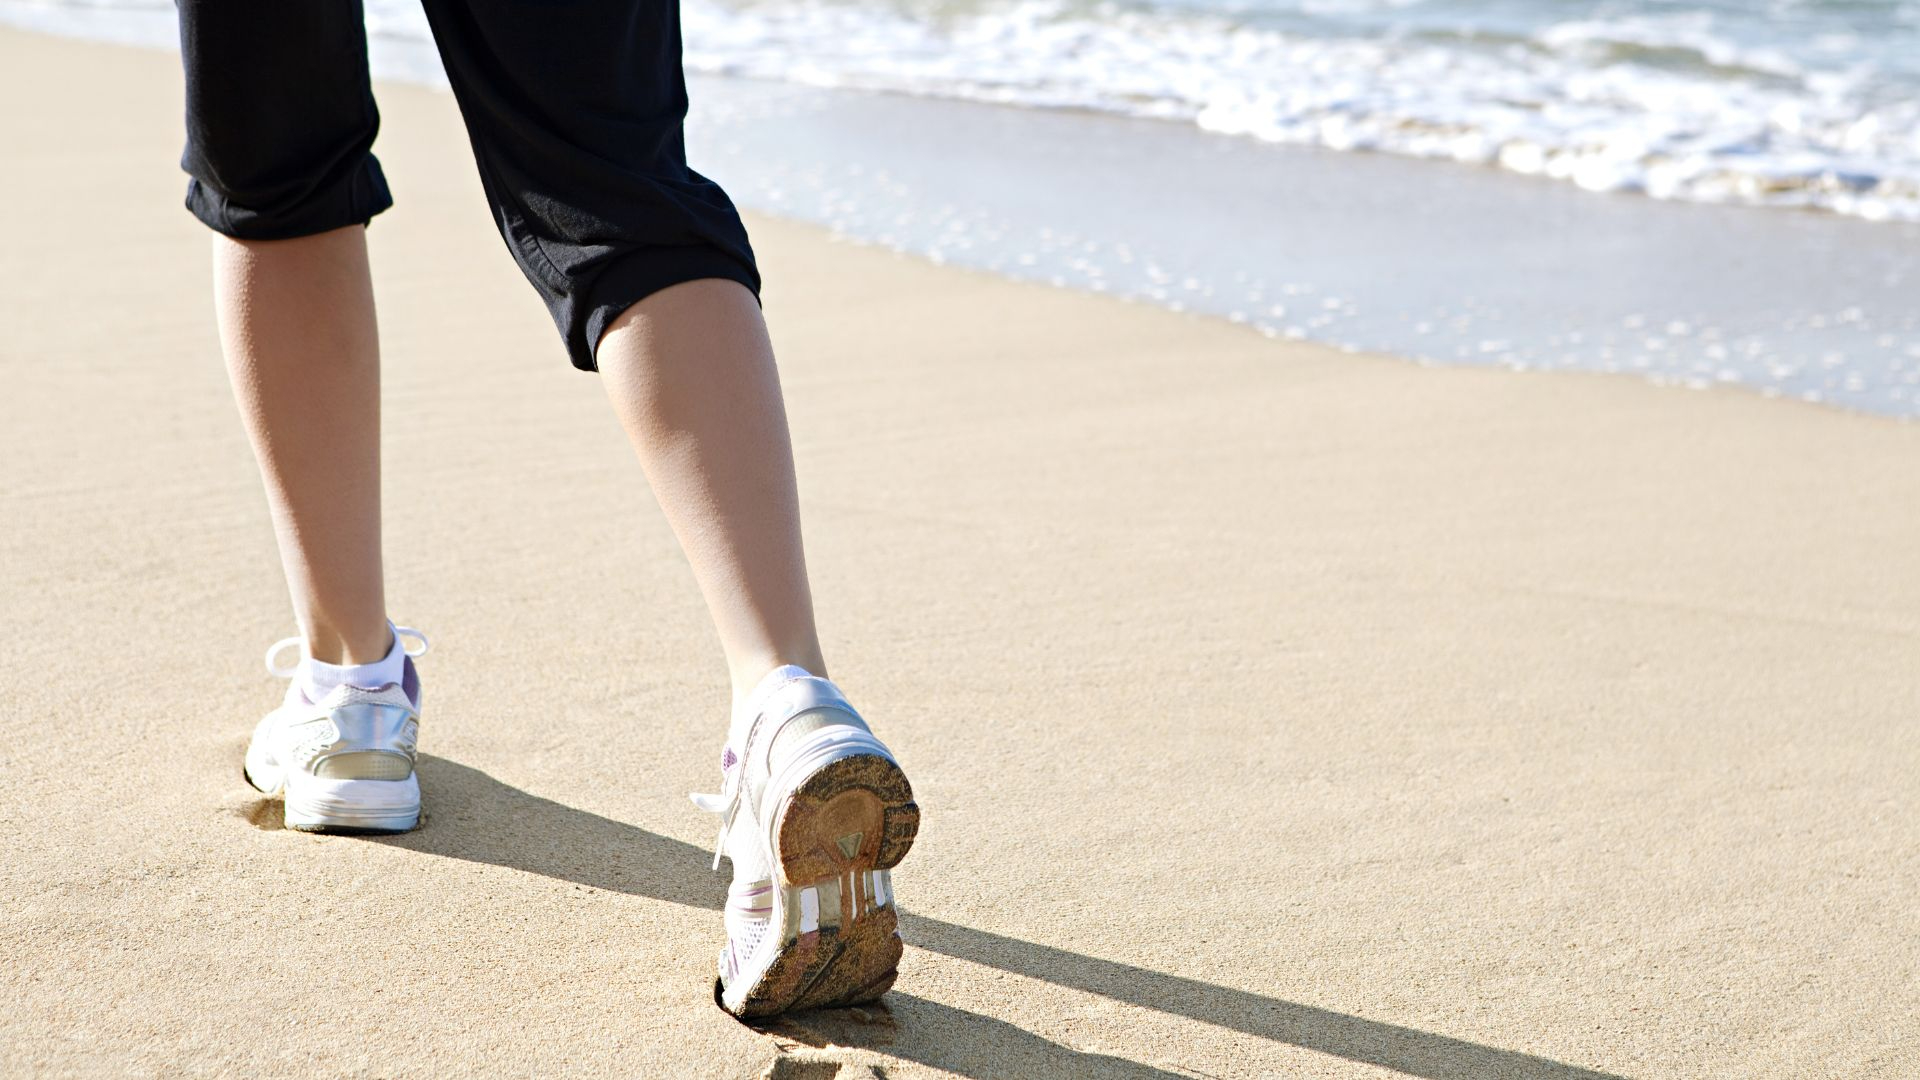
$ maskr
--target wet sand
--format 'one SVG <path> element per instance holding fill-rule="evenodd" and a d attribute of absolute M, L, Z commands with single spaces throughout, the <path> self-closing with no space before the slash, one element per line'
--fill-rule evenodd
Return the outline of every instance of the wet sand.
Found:
<path fill-rule="evenodd" d="M 896 875 L 909 951 L 886 1007 L 744 1028 L 710 1003 L 723 881 L 706 869 L 713 824 L 683 794 L 711 786 L 727 700 L 717 650 L 692 583 L 593 378 L 569 370 L 545 314 L 492 234 L 451 100 L 429 90 L 384 87 L 381 152 L 400 204 L 371 229 L 387 360 L 390 594 L 396 619 L 426 629 L 425 827 L 393 840 L 288 834 L 239 777 L 244 738 L 278 693 L 258 654 L 290 625 L 264 504 L 216 354 L 202 229 L 179 208 L 179 89 L 173 56 L 0 32 L 6 304 L 0 323 L 5 659 L 1 661 L 0 1074 L 864 1076 L 1901 1076 L 1920 1070 L 1920 821 L 1920 427 L 1741 394 L 1660 389 L 1625 378 L 1438 369 L 1272 341 L 1234 325 L 921 263 L 755 218 L 796 438 L 810 555 L 832 671 L 903 757 L 927 814 L 919 846 Z"/>

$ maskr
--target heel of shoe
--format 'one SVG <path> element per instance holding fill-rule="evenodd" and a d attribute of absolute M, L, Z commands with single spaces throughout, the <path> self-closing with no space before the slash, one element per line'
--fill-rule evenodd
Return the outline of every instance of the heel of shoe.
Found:
<path fill-rule="evenodd" d="M 393 833 L 411 831 L 419 823 L 421 802 L 417 777 L 410 775 L 401 780 L 303 778 L 295 782 L 290 776 L 285 795 L 285 824 L 288 829 L 311 832 L 352 832 Z"/>
<path fill-rule="evenodd" d="M 848 1006 L 876 1000 L 893 985 L 902 953 L 890 871 L 909 852 L 917 833 L 920 815 L 905 775 L 884 748 L 872 744 L 861 748 L 840 748 L 830 760 L 813 762 L 803 779 L 781 801 L 772 833 L 783 945 L 759 975 L 739 979 L 722 998 L 722 1006 L 743 1017 L 765 1016 L 791 1010 Z"/>

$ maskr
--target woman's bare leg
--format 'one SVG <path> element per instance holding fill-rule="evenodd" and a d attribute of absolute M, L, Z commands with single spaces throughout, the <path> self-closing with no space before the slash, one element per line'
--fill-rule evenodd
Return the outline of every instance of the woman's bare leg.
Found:
<path fill-rule="evenodd" d="M 825 678 L 802 548 L 795 476 L 783 401 L 773 354 L 758 304 L 746 287 L 728 280 L 707 279 L 683 283 L 653 294 L 625 311 L 603 335 L 597 355 L 608 393 L 659 502 L 686 553 L 719 633 L 736 695 L 744 695 L 775 667 L 792 663 Z"/>
<path fill-rule="evenodd" d="M 375 312 L 363 225 L 280 241 L 238 241 L 216 234 L 214 256 L 217 315 L 231 382 L 263 476 L 296 615 L 313 658 L 335 664 L 372 663 L 387 655 L 391 642 L 385 612 L 380 528 L 379 359 Z"/>

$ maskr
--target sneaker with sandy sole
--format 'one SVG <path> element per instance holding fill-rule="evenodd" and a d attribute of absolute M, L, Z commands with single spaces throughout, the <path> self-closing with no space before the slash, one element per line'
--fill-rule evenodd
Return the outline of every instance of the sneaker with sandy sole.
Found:
<path fill-rule="evenodd" d="M 832 682 L 789 665 L 770 673 L 738 712 L 722 758 L 723 786 L 720 795 L 694 795 L 695 805 L 723 816 L 715 868 L 722 854 L 733 863 L 734 877 L 724 912 L 728 940 L 719 957 L 718 1000 L 729 1013 L 748 1018 L 804 1009 L 853 1005 L 876 1000 L 893 985 L 902 949 L 890 873 L 913 844 L 920 816 L 909 783 L 893 756 Z"/>
<path fill-rule="evenodd" d="M 412 628 L 396 627 L 394 633 L 418 640 L 419 650 L 405 652 L 401 681 L 370 690 L 348 685 L 337 686 L 315 703 L 301 689 L 304 679 L 293 677 L 283 704 L 259 721 L 247 752 L 244 770 L 247 781 L 263 793 L 283 795 L 285 827 L 308 832 L 405 832 L 417 826 L 421 810 L 420 789 L 415 771 L 420 709 L 420 684 L 412 659 L 426 652 L 426 638 Z M 298 675 L 298 667 L 279 667 L 274 658 L 301 641 L 291 637 L 276 644 L 267 654 L 268 671 L 283 678 Z"/>

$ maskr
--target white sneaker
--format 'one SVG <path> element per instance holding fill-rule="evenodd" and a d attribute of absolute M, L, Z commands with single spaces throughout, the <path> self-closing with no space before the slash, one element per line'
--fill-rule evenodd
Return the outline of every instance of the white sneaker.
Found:
<path fill-rule="evenodd" d="M 404 832 L 417 826 L 422 802 L 415 768 L 421 686 L 412 659 L 427 652 L 427 639 L 415 629 L 395 626 L 394 633 L 417 639 L 421 648 L 405 652 L 401 681 L 371 690 L 342 684 L 314 703 L 303 694 L 299 664 L 285 669 L 274 661 L 287 647 L 301 645 L 301 638 L 284 639 L 267 651 L 268 672 L 281 677 L 294 677 L 283 704 L 258 722 L 245 758 L 245 776 L 252 785 L 267 794 L 284 793 L 285 827 L 302 831 Z"/>
<path fill-rule="evenodd" d="M 719 999 L 725 1010 L 746 1018 L 793 1010 L 850 1005 L 875 1000 L 893 984 L 902 950 L 889 870 L 905 857 L 917 833 L 919 816 L 906 775 L 833 683 L 789 665 L 769 674 L 736 716 L 722 760 L 724 783 L 721 795 L 694 795 L 695 804 L 723 816 L 719 850 L 735 864 L 725 913 L 728 942 L 719 957 Z"/>

